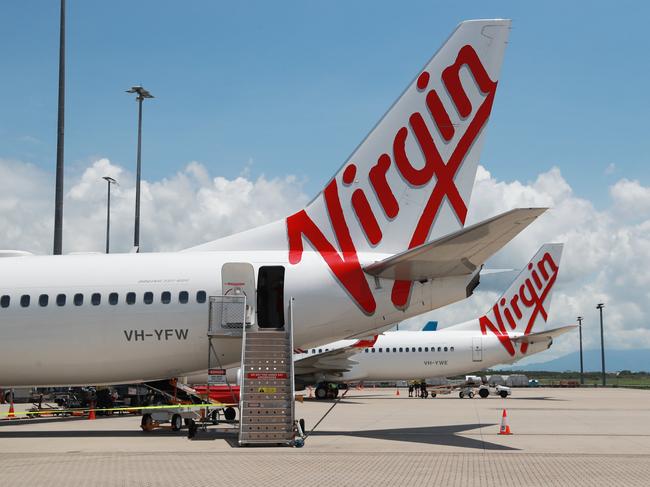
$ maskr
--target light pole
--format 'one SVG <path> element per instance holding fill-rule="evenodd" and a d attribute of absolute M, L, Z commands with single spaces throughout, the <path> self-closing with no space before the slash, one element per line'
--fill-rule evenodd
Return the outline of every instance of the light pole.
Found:
<path fill-rule="evenodd" d="M 115 179 L 108 176 L 102 178 L 107 181 L 107 209 L 106 232 L 106 254 L 110 253 L 109 252 L 110 242 L 110 213 L 111 191 L 111 184 L 118 185 L 117 181 Z"/>
<path fill-rule="evenodd" d="M 61 0 L 60 7 L 60 33 L 59 56 L 58 110 L 57 137 L 56 175 L 55 188 L 55 208 L 53 254 L 59 256 L 62 252 L 62 241 L 64 174 L 64 117 L 65 95 L 65 0 Z"/>
<path fill-rule="evenodd" d="M 579 324 L 579 331 L 580 353 L 580 384 L 584 386 L 584 379 L 583 358 L 583 354 L 582 331 L 582 323 L 583 317 L 579 316 L 577 320 Z"/>
<path fill-rule="evenodd" d="M 603 320 L 603 313 L 604 303 L 599 303 L 596 307 L 600 313 L 600 322 L 601 344 L 601 352 L 602 374 L 602 385 L 605 386 L 606 384 L 605 360 L 604 343 Z"/>
<path fill-rule="evenodd" d="M 141 143 L 142 121 L 142 103 L 145 98 L 155 98 L 148 91 L 141 86 L 134 86 L 125 92 L 130 93 L 137 93 L 136 101 L 138 102 L 138 129 L 137 152 L 136 186 L 135 218 L 134 235 L 134 247 L 138 253 L 140 244 L 139 240 L 140 232 L 140 195 L 141 173 Z"/>

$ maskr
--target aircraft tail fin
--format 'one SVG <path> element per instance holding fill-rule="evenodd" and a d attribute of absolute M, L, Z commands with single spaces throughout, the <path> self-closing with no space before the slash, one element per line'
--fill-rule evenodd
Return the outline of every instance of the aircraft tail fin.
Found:
<path fill-rule="evenodd" d="M 506 291 L 486 314 L 479 318 L 479 326 L 483 334 L 493 333 L 497 335 L 510 354 L 514 356 L 515 352 L 514 346 L 509 337 L 510 332 L 522 333 L 527 336 L 535 331 L 541 331 L 546 328 L 553 290 L 558 273 L 563 248 L 563 244 L 549 244 L 543 245 Z M 528 350 L 528 342 L 522 341 L 520 345 L 521 354 Z"/>

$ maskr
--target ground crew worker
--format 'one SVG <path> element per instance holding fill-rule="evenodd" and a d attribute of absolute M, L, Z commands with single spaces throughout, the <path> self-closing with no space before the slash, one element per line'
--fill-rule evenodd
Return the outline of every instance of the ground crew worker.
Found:
<path fill-rule="evenodd" d="M 414 387 L 414 385 L 412 381 L 411 380 L 408 384 L 408 397 L 413 397 Z"/>

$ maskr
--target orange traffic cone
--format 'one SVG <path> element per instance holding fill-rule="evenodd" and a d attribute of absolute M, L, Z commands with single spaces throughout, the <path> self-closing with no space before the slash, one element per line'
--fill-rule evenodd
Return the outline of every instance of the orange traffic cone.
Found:
<path fill-rule="evenodd" d="M 14 418 L 15 416 L 15 410 L 14 408 L 13 395 L 10 403 L 10 407 L 8 413 L 7 418 Z"/>
<path fill-rule="evenodd" d="M 396 394 L 394 395 L 399 396 L 400 396 L 400 392 L 398 387 L 396 390 Z"/>
<path fill-rule="evenodd" d="M 96 419 L 95 408 L 94 410 L 95 405 L 94 401 L 91 401 L 90 406 L 90 408 L 87 420 L 94 420 Z"/>
<path fill-rule="evenodd" d="M 506 409 L 503 409 L 502 417 L 501 421 L 500 430 L 498 434 L 501 435 L 511 435 L 512 433 L 509 424 Z"/>

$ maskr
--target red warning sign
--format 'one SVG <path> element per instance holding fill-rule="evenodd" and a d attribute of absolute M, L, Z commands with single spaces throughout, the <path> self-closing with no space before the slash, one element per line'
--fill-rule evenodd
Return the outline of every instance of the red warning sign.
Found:
<path fill-rule="evenodd" d="M 287 373 L 259 372 L 252 372 L 246 374 L 246 378 L 251 379 L 271 380 L 276 379 L 287 379 Z"/>
<path fill-rule="evenodd" d="M 224 369 L 209 369 L 208 371 L 208 375 L 226 375 L 226 370 Z"/>

